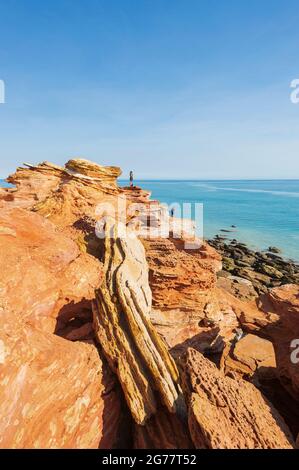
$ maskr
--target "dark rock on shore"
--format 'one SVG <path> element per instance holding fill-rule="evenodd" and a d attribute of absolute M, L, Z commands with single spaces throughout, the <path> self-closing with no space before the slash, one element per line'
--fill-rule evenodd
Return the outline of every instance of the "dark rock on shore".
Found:
<path fill-rule="evenodd" d="M 230 241 L 221 236 L 217 235 L 214 239 L 207 242 L 216 249 L 222 256 L 223 270 L 219 276 L 223 278 L 225 273 L 227 274 L 226 278 L 231 280 L 224 283 L 232 283 L 231 290 L 237 294 L 235 287 L 236 279 L 240 278 L 245 279 L 250 283 L 256 294 L 266 293 L 269 289 L 286 284 L 299 284 L 299 265 L 292 261 L 283 258 L 279 249 L 275 247 L 269 247 L 267 252 L 254 251 L 244 243 L 239 242 L 235 239 Z M 246 294 L 242 293 L 242 297 L 252 297 L 252 289 Z M 220 283 L 225 282 L 221 279 Z"/>
<path fill-rule="evenodd" d="M 281 253 L 281 250 L 279 248 L 275 247 L 269 247 L 268 250 L 269 252 L 274 253 Z"/>

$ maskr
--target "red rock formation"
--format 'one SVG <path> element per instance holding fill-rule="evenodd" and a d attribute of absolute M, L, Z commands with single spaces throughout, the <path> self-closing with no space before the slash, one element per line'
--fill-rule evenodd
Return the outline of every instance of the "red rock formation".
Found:
<path fill-rule="evenodd" d="M 284 387 L 297 398 L 299 388 L 298 367 L 290 363 L 290 340 L 298 334 L 298 288 L 293 286 L 273 290 L 269 296 L 256 301 L 244 302 L 223 289 L 218 287 L 216 274 L 221 268 L 221 259 L 215 250 L 194 237 L 192 221 L 181 225 L 178 219 L 170 218 L 167 210 L 140 188 L 118 188 L 116 181 L 121 171 L 115 167 L 104 167 L 79 158 L 61 167 L 45 162 L 39 165 L 20 168 L 8 180 L 16 187 L 0 189 L 0 261 L 3 268 L 0 274 L 0 307 L 1 311 L 0 370 L 0 447 L 111 447 L 119 445 L 124 400 L 117 380 L 94 345 L 95 328 L 92 322 L 91 301 L 105 288 L 115 290 L 107 311 L 103 312 L 104 303 L 95 309 L 104 331 L 97 336 L 110 362 L 111 369 L 117 373 L 134 419 L 146 426 L 134 425 L 134 447 L 174 448 L 193 447 L 181 412 L 177 414 L 174 391 L 181 391 L 176 367 L 159 335 L 164 337 L 175 357 L 180 358 L 190 345 L 198 351 L 216 353 L 228 350 L 233 354 L 225 357 L 227 372 L 235 370 L 248 376 L 270 367 L 264 352 L 272 349 L 270 344 L 249 336 L 239 341 L 241 329 L 272 341 L 275 347 L 278 375 Z M 226 377 L 194 350 L 190 355 L 186 373 L 191 386 L 189 421 L 194 444 L 200 447 L 290 447 L 291 440 L 278 414 L 250 383 Z M 139 240 L 129 250 L 120 243 L 110 247 L 110 261 L 121 261 L 112 269 L 104 271 L 100 259 L 103 254 L 103 243 L 97 236 L 101 228 L 97 221 L 108 215 L 114 219 L 120 215 L 124 224 L 141 236 L 149 269 L 149 283 L 153 298 L 153 309 L 141 302 L 141 291 L 146 299 L 150 294 L 145 276 L 147 269 L 138 269 Z M 122 361 L 128 367 L 127 374 L 120 375 L 116 363 L 129 352 L 119 341 L 120 331 L 130 341 L 132 361 Z M 154 398 L 147 400 L 138 387 L 140 382 L 136 378 L 142 378 L 144 390 Z M 121 277 L 116 284 L 107 275 L 107 271 Z M 119 303 L 127 316 L 126 325 L 119 309 Z M 132 402 L 138 394 L 138 406 Z M 260 347 L 252 349 L 252 344 L 257 342 Z M 130 430 L 130 419 L 124 424 Z M 161 401 L 169 408 L 161 408 Z M 131 375 L 134 380 L 125 381 Z"/>
<path fill-rule="evenodd" d="M 45 331 L 54 332 L 57 325 L 57 319 L 68 304 L 70 313 L 69 318 L 76 309 L 76 305 L 85 299 L 91 301 L 94 297 L 94 290 L 101 283 L 101 263 L 93 257 L 87 254 L 81 253 L 77 245 L 70 239 L 58 232 L 53 224 L 37 214 L 18 208 L 1 209 L 0 218 L 0 264 L 6 268 L 1 270 L 0 277 L 1 294 L 3 305 L 9 311 Z"/>
<path fill-rule="evenodd" d="M 102 361 L 94 344 L 72 343 L 53 334 L 58 326 L 74 324 L 67 330 L 73 334 L 73 339 L 84 339 L 80 326 L 91 314 L 90 300 L 94 297 L 94 290 L 101 282 L 101 263 L 93 257 L 81 253 L 75 243 L 57 231 L 54 225 L 39 215 L 19 208 L 1 209 L 0 220 L 0 263 L 2 267 L 0 274 L 1 310 L 0 349 L 0 447 L 26 448 L 33 447 L 69 447 L 78 448 L 116 445 L 119 439 L 118 430 L 121 419 L 120 398 L 117 384 Z"/>
<path fill-rule="evenodd" d="M 225 376 L 207 359 L 199 352 L 189 348 L 184 365 L 185 385 L 186 391 L 189 396 L 189 424 L 191 436 L 196 448 L 223 449 L 256 449 L 261 448 L 265 449 L 292 448 L 294 444 L 291 434 L 280 415 L 253 385 L 236 377 L 233 379 Z"/>
<path fill-rule="evenodd" d="M 220 257 L 214 250 L 204 243 L 196 249 L 192 250 L 185 249 L 185 239 L 161 239 L 143 239 L 150 270 L 150 285 L 153 295 L 153 309 L 151 315 L 153 323 L 166 340 L 171 348 L 175 347 L 177 352 L 181 352 L 191 345 L 202 351 L 207 349 L 222 350 L 226 340 L 232 339 L 235 335 L 235 330 L 239 324 L 235 314 L 228 303 L 223 302 L 216 287 L 216 273 L 221 267 Z"/>
<path fill-rule="evenodd" d="M 0 448 L 83 448 L 114 447 L 120 439 L 119 430 L 121 415 L 120 397 L 116 382 L 103 363 L 94 345 L 68 341 L 30 326 L 8 312 L 2 313 L 0 337 Z"/>
<path fill-rule="evenodd" d="M 295 340 L 299 340 L 299 285 L 285 285 L 271 290 L 268 296 L 274 310 L 279 318 L 279 322 L 273 326 L 270 335 L 275 348 L 278 372 L 281 382 L 290 394 L 299 402 L 299 364 L 292 355 L 294 351 L 292 344 Z"/>

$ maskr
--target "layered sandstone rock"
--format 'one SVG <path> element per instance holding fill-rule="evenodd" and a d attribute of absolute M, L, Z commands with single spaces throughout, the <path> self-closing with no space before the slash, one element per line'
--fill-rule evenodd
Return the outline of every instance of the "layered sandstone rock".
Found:
<path fill-rule="evenodd" d="M 110 187 L 116 187 L 116 180 L 121 174 L 121 169 L 118 167 L 111 167 L 113 166 L 105 167 L 97 164 L 85 159 L 72 159 L 67 162 L 65 166 L 66 170 L 74 176 L 83 177 L 87 177 L 93 180 L 98 181 L 105 186 Z"/>
<path fill-rule="evenodd" d="M 133 417 L 137 424 L 144 424 L 157 410 L 156 391 L 158 397 L 170 412 L 174 413 L 179 412 L 183 402 L 178 382 L 179 378 L 177 368 L 164 343 L 152 326 L 149 316 L 151 309 L 151 293 L 148 282 L 148 270 L 145 257 L 144 248 L 133 232 L 121 238 L 118 233 L 119 227 L 107 221 L 105 228 L 104 270 L 105 276 L 102 284 L 96 294 L 96 300 L 93 304 L 95 332 L 111 367 L 117 374 Z"/>
<path fill-rule="evenodd" d="M 207 359 L 200 353 L 192 349 L 188 349 L 184 366 L 186 391 L 189 396 L 189 425 L 192 439 L 196 448 L 223 449 L 253 449 L 261 448 L 265 449 L 292 448 L 294 444 L 291 434 L 280 415 L 253 385 L 238 378 L 233 379 L 225 376 Z"/>
<path fill-rule="evenodd" d="M 80 221 L 82 217 L 95 217 L 97 205 L 108 202 L 116 206 L 115 197 L 120 192 L 115 181 L 122 171 L 116 167 L 106 167 L 81 159 L 69 161 L 64 168 L 45 161 L 37 166 L 26 164 L 26 168 L 19 167 L 16 172 L 6 180 L 16 186 L 12 188 L 6 188 L 4 194 L 0 194 L 0 205 L 7 204 L 11 206 L 25 207 L 34 210 L 52 221 L 58 226 L 64 228 Z"/>
<path fill-rule="evenodd" d="M 5 188 L 5 193 L 1 195 L 0 204 L 7 203 L 11 206 L 16 206 L 30 208 L 39 201 L 41 201 L 53 191 L 57 190 L 62 179 L 66 177 L 63 167 L 48 162 L 44 162 L 37 165 L 24 164 L 26 168 L 20 167 L 17 168 L 16 172 L 8 177 L 7 181 L 16 187 L 10 188 Z"/>
<path fill-rule="evenodd" d="M 216 273 L 221 267 L 220 257 L 214 250 L 204 243 L 198 244 L 198 248 L 188 250 L 189 240 L 174 238 L 160 238 L 158 239 L 143 239 L 149 268 L 149 281 L 153 296 L 153 309 L 151 313 L 152 322 L 163 336 L 171 348 L 175 348 L 176 352 L 181 353 L 190 345 L 202 351 L 207 349 L 222 350 L 227 340 L 234 338 L 238 322 L 234 311 L 230 308 L 229 304 L 219 297 L 216 287 Z"/>

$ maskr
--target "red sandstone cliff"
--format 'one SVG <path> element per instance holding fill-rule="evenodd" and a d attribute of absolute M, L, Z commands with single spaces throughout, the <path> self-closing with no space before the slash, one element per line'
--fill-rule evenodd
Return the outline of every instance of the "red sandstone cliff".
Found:
<path fill-rule="evenodd" d="M 174 237 L 177 221 L 170 220 L 170 234 L 163 238 L 163 227 L 168 216 L 158 202 L 150 200 L 150 194 L 138 188 L 120 188 L 116 181 L 121 171 L 114 167 L 103 167 L 84 160 L 70 160 L 64 168 L 48 163 L 18 169 L 9 179 L 16 187 L 0 189 L 0 307 L 2 320 L 0 342 L 0 447 L 39 448 L 131 446 L 153 448 L 205 447 L 214 448 L 288 448 L 294 446 L 294 438 L 299 430 L 291 419 L 292 436 L 279 412 L 288 421 L 290 410 L 279 404 L 291 395 L 294 404 L 299 402 L 298 366 L 290 362 L 290 341 L 298 334 L 298 286 L 288 286 L 276 289 L 258 301 L 244 302 L 216 286 L 216 273 L 221 267 L 221 258 L 214 249 L 195 240 L 196 249 L 186 249 L 184 241 L 191 238 L 189 230 L 183 232 L 180 238 Z M 99 239 L 95 232 L 97 221 L 104 215 L 114 225 L 116 215 L 122 215 L 122 221 L 134 236 L 128 242 L 116 233 L 109 239 L 106 222 L 102 228 L 107 238 Z M 276 407 L 263 396 L 265 381 L 279 391 L 279 397 L 274 397 Z M 150 232 L 148 217 L 153 221 L 154 230 Z"/>

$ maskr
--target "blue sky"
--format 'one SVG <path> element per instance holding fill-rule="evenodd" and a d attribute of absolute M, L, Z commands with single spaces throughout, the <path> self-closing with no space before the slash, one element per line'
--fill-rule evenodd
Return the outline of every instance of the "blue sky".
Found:
<path fill-rule="evenodd" d="M 299 104 L 295 105 L 290 102 L 290 82 L 299 76 L 299 10 L 297 1 L 267 0 L 150 0 L 49 0 L 44 2 L 32 0 L 0 0 L 0 77 L 6 84 L 6 104 L 0 104 L 0 176 L 5 176 L 21 163 L 48 160 L 61 164 L 72 157 L 81 156 L 104 164 L 121 166 L 125 176 L 131 168 L 139 178 L 299 178 Z"/>

